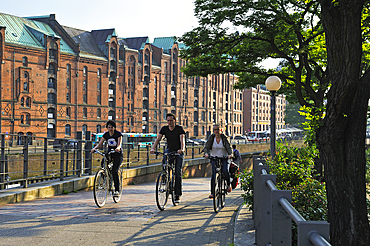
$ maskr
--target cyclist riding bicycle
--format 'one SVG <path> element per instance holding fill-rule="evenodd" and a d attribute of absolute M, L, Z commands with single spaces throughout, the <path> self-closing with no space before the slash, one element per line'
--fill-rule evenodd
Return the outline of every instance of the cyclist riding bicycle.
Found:
<path fill-rule="evenodd" d="M 205 157 L 208 158 L 211 156 L 215 156 L 219 157 L 228 156 L 229 159 L 232 158 L 232 150 L 229 142 L 227 136 L 220 132 L 220 125 L 213 125 L 213 133 L 208 139 L 203 150 L 205 153 Z M 227 183 L 228 187 L 227 192 L 231 192 L 232 188 L 230 184 L 230 177 L 228 169 L 228 161 L 223 159 L 222 168 L 222 172 Z M 211 188 L 211 193 L 208 198 L 213 198 L 214 194 L 214 185 L 216 173 L 216 160 L 211 160 L 212 169 Z"/>
<path fill-rule="evenodd" d="M 93 148 L 91 149 L 91 153 L 94 153 L 96 149 L 98 149 L 102 147 L 104 142 L 107 141 L 108 149 L 108 154 L 113 148 L 116 152 L 112 154 L 113 161 L 112 174 L 114 182 L 115 189 L 114 196 L 119 196 L 120 193 L 118 171 L 123 159 L 123 155 L 121 147 L 122 139 L 122 133 L 116 130 L 116 124 L 114 121 L 110 120 L 106 123 L 106 127 L 108 130 L 103 135 L 101 139 L 97 145 Z"/>
<path fill-rule="evenodd" d="M 155 149 L 158 144 L 164 135 L 167 139 L 167 148 L 164 153 L 175 152 L 181 155 L 175 156 L 176 160 L 175 167 L 175 203 L 179 203 L 182 193 L 182 166 L 184 158 L 185 146 L 185 132 L 182 126 L 176 125 L 176 116 L 171 113 L 167 113 L 166 117 L 168 125 L 162 127 L 158 135 L 156 140 L 152 146 L 150 153 L 153 154 L 155 153 Z"/>

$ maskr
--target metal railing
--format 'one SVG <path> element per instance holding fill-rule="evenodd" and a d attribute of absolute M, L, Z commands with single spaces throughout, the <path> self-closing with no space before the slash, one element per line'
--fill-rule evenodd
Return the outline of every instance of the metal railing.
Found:
<path fill-rule="evenodd" d="M 92 155 L 90 151 L 93 144 L 92 141 L 69 139 L 59 139 L 56 145 L 56 139 L 50 138 L 45 138 L 23 135 L 0 134 L 0 189 L 7 189 L 13 187 L 20 187 L 27 188 L 29 184 L 52 180 L 63 180 L 67 177 L 80 177 L 83 175 L 90 175 L 100 168 L 101 156 Z M 123 165 L 127 168 L 153 164 L 161 162 L 162 158 L 155 155 L 150 155 L 149 146 L 143 148 L 139 146 L 134 147 L 126 144 L 123 149 Z M 204 156 L 201 152 L 204 146 L 198 145 L 188 146 L 186 148 L 185 159 L 192 159 Z M 163 143 L 157 147 L 157 151 L 165 147 Z"/>
<path fill-rule="evenodd" d="M 318 246 L 328 246 L 330 224 L 325 221 L 306 221 L 291 204 L 292 194 L 290 190 L 278 190 L 275 185 L 276 183 L 276 175 L 269 174 L 269 167 L 262 156 L 253 156 L 254 188 L 254 209 L 255 241 L 256 245 L 291 245 L 292 241 L 292 218 L 298 229 L 298 239 L 297 246 L 313 245 Z"/>

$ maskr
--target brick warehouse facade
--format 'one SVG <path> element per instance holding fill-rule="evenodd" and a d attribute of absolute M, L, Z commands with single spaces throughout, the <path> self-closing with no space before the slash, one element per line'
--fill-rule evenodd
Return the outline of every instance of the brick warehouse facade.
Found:
<path fill-rule="evenodd" d="M 120 38 L 114 29 L 94 30 L 90 32 L 60 25 L 53 14 L 49 16 L 22 18 L 0 13 L 0 56 L 1 100 L 0 131 L 4 133 L 42 137 L 76 138 L 78 130 L 84 134 L 88 131 L 101 132 L 105 130 L 105 123 L 109 118 L 117 122 L 117 129 L 123 132 L 158 132 L 161 127 L 166 124 L 165 115 L 168 111 L 176 113 L 179 122 L 184 128 L 188 137 L 204 137 L 211 132 L 213 123 L 219 123 L 228 135 L 241 135 L 243 131 L 242 127 L 243 93 L 232 89 L 238 78 L 232 74 L 211 75 L 206 78 L 186 77 L 180 70 L 187 62 L 178 56 L 183 45 L 175 42 L 174 37 L 156 38 L 151 44 L 147 37 L 133 38 Z"/>

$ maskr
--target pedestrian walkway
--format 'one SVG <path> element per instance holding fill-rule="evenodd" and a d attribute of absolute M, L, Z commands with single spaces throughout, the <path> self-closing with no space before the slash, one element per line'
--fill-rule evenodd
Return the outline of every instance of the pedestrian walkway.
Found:
<path fill-rule="evenodd" d="M 226 205 L 218 214 L 214 213 L 212 200 L 208 199 L 210 178 L 192 178 L 183 180 L 183 196 L 179 206 L 172 206 L 170 199 L 165 211 L 159 211 L 155 202 L 155 183 L 124 186 L 122 199 L 116 205 L 109 196 L 106 205 L 102 208 L 97 208 L 94 202 L 92 191 L 83 191 L 31 201 L 0 206 L 0 245 L 226 245 L 231 245 L 234 241 L 234 226 L 238 224 L 237 215 L 243 215 L 248 214 L 247 209 L 239 210 L 243 201 L 240 188 L 236 189 L 227 196 Z M 244 239 L 234 245 L 248 245 Z"/>

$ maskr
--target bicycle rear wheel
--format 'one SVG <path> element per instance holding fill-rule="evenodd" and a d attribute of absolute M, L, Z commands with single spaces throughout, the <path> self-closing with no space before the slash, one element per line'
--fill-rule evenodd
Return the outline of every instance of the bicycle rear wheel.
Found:
<path fill-rule="evenodd" d="M 156 186 L 156 200 L 157 206 L 159 209 L 159 210 L 163 211 L 167 203 L 168 198 L 169 194 L 169 184 L 168 180 L 167 173 L 166 171 L 162 171 L 159 175 L 157 179 Z"/>
<path fill-rule="evenodd" d="M 107 177 L 105 171 L 102 169 L 96 173 L 94 180 L 94 186 L 93 190 L 94 196 L 94 200 L 97 206 L 99 207 L 103 207 L 105 204 L 107 197 L 108 190 L 108 186 Z"/>
<path fill-rule="evenodd" d="M 122 194 L 122 190 L 123 174 L 123 169 L 121 168 L 120 167 L 118 171 L 119 185 L 119 196 L 113 196 L 113 200 L 116 204 L 117 203 L 120 201 Z"/>
<path fill-rule="evenodd" d="M 219 210 L 221 205 L 221 189 L 220 191 L 221 186 L 221 182 L 220 178 L 221 178 L 219 173 L 216 173 L 215 180 L 214 184 L 211 184 L 215 186 L 214 187 L 213 205 L 215 213 L 218 213 Z"/>

